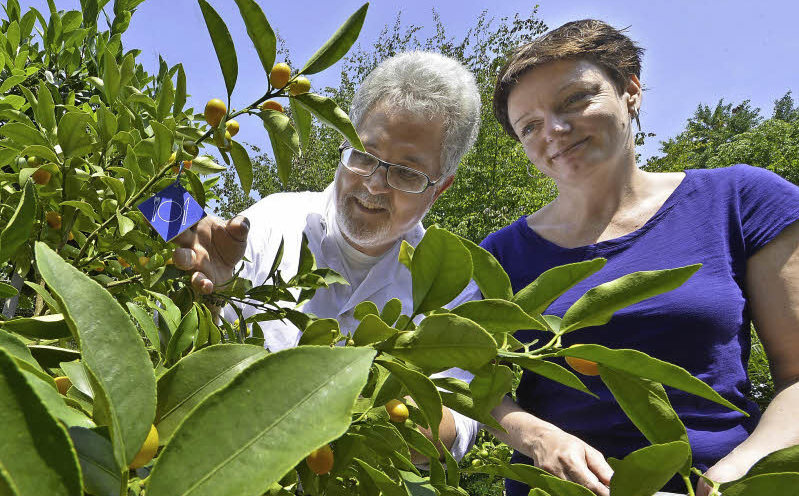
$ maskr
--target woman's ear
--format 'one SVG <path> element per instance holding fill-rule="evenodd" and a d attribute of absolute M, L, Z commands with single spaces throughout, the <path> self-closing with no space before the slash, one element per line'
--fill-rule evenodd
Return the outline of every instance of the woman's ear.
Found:
<path fill-rule="evenodd" d="M 639 78 L 635 75 L 631 75 L 626 86 L 625 91 L 628 96 L 628 109 L 632 116 L 638 115 L 641 106 L 642 92 L 642 87 Z"/>

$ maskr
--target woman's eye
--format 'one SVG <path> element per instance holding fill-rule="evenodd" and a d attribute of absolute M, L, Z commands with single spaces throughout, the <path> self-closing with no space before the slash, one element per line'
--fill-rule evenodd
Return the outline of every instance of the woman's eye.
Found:
<path fill-rule="evenodd" d="M 566 100 L 567 105 L 569 105 L 584 100 L 589 94 L 585 92 L 580 92 L 572 95 Z"/>

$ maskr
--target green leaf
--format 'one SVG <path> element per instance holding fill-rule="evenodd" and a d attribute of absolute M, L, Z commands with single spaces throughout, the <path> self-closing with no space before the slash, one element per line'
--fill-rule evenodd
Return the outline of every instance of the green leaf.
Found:
<path fill-rule="evenodd" d="M 513 297 L 512 287 L 508 276 L 500 264 L 493 255 L 470 240 L 460 237 L 461 242 L 469 251 L 472 257 L 473 267 L 473 277 L 485 299 L 498 299 L 511 300 Z"/>
<path fill-rule="evenodd" d="M 155 424 L 159 432 L 161 444 L 166 444 L 186 416 L 207 397 L 227 384 L 251 364 L 268 354 L 264 347 L 243 344 L 211 345 L 189 355 L 182 359 L 157 380 L 158 400 Z"/>
<path fill-rule="evenodd" d="M 272 483 L 277 481 L 315 449 L 337 438 L 346 432 L 350 424 L 352 407 L 367 379 L 375 351 L 367 348 L 307 347 L 294 348 L 271 354 L 247 367 L 229 384 L 210 396 L 184 420 L 158 458 L 151 473 L 148 488 L 148 496 L 243 494 L 259 494 Z"/>
<path fill-rule="evenodd" d="M 205 175 L 218 173 L 226 170 L 226 168 L 216 163 L 212 157 L 206 155 L 195 157 L 192 161 L 192 169 L 196 174 Z"/>
<path fill-rule="evenodd" d="M 25 147 L 22 151 L 21 155 L 33 155 L 55 163 L 59 163 L 60 161 L 54 151 L 49 147 L 38 145 L 33 145 Z"/>
<path fill-rule="evenodd" d="M 31 351 L 22 339 L 5 331 L 0 330 L 0 347 L 8 353 L 17 363 L 20 369 L 29 371 L 41 376 L 43 374 L 48 377 L 31 353 Z"/>
<path fill-rule="evenodd" d="M 434 440 L 437 441 L 439 437 L 439 426 L 442 420 L 443 414 L 441 397 L 436 387 L 430 379 L 424 375 L 416 371 L 410 369 L 398 363 L 384 360 L 375 361 L 388 370 L 405 386 L 409 394 L 423 414 L 428 423 Z"/>
<path fill-rule="evenodd" d="M 614 496 L 648 496 L 653 494 L 663 487 L 687 461 L 690 466 L 691 453 L 689 443 L 681 441 L 676 441 L 665 444 L 656 444 L 642 448 L 629 454 L 622 460 L 609 460 L 614 473 L 611 479 L 610 490 Z"/>
<path fill-rule="evenodd" d="M 251 161 L 247 152 L 242 145 L 235 141 L 231 141 L 231 148 L 230 153 L 232 158 L 242 187 L 244 191 L 245 195 L 249 195 L 252 186 L 253 178 L 253 170 Z"/>
<path fill-rule="evenodd" d="M 357 39 L 363 24 L 369 4 L 366 3 L 347 19 L 332 36 L 308 61 L 299 74 L 314 74 L 322 71 L 332 65 L 344 56 Z"/>
<path fill-rule="evenodd" d="M 110 50 L 106 50 L 103 59 L 103 80 L 106 98 L 109 105 L 111 105 L 116 99 L 119 93 L 121 82 L 121 72 L 114 55 Z"/>
<path fill-rule="evenodd" d="M 503 361 L 514 363 L 534 373 L 555 381 L 559 383 L 598 398 L 598 396 L 590 391 L 578 377 L 568 370 L 557 364 L 538 358 L 522 355 L 507 353 L 500 353 L 499 356 Z"/>
<path fill-rule="evenodd" d="M 363 316 L 360 323 L 352 335 L 353 340 L 357 346 L 363 346 L 379 342 L 387 339 L 396 334 L 398 330 L 389 326 L 375 314 L 368 314 Z"/>
<path fill-rule="evenodd" d="M 0 264 L 4 263 L 27 242 L 31 234 L 36 214 L 37 202 L 35 188 L 31 180 L 27 180 L 23 188 L 22 195 L 15 211 L 5 228 L 0 233 Z"/>
<path fill-rule="evenodd" d="M 99 495 L 118 495 L 122 481 L 122 469 L 118 466 L 114 457 L 113 448 L 109 440 L 93 430 L 80 427 L 72 427 L 68 431 L 77 452 L 86 491 L 90 494 Z"/>
<path fill-rule="evenodd" d="M 353 317 L 357 320 L 361 320 L 368 315 L 379 315 L 379 311 L 375 303 L 368 301 L 363 301 L 356 306 L 353 311 Z"/>
<path fill-rule="evenodd" d="M 40 127 L 41 127 L 50 133 L 54 132 L 56 128 L 56 122 L 54 110 L 54 104 L 52 96 L 45 81 L 42 81 L 39 86 L 37 95 L 38 99 L 38 104 L 36 110 L 36 120 Z"/>
<path fill-rule="evenodd" d="M 264 13 L 255 0 L 235 0 L 245 24 L 248 35 L 252 41 L 264 69 L 267 77 L 269 76 L 275 60 L 276 54 L 276 37 Z"/>
<path fill-rule="evenodd" d="M 169 77 L 165 77 L 162 83 L 157 102 L 157 118 L 162 121 L 166 117 L 173 114 L 171 112 L 175 97 L 174 87 L 172 81 Z"/>
<path fill-rule="evenodd" d="M 0 349 L 0 397 L 4 399 L 0 404 L 0 423 L 3 427 L 0 431 L 0 458 L 6 481 L 21 494 L 73 495 L 78 496 L 82 495 L 82 484 L 77 457 L 72 447 L 65 429 L 51 416 L 12 359 L 4 350 Z"/>
<path fill-rule="evenodd" d="M 690 444 L 685 427 L 673 409 L 661 384 L 604 366 L 599 364 L 600 375 L 603 381 L 612 393 L 620 407 L 644 436 L 653 444 L 663 444 L 679 441 Z M 682 458 L 683 464 L 677 467 L 682 475 L 689 475 L 691 467 L 691 455 L 689 450 L 686 457 Z"/>
<path fill-rule="evenodd" d="M 94 207 L 85 202 L 77 200 L 68 200 L 60 203 L 61 206 L 67 206 L 74 207 L 89 218 L 98 222 L 101 220 Z"/>
<path fill-rule="evenodd" d="M 168 161 L 172 152 L 173 139 L 173 134 L 171 130 L 159 122 L 151 121 L 151 126 L 153 130 L 155 141 L 155 163 L 160 166 L 165 165 Z"/>
<path fill-rule="evenodd" d="M 39 364 L 45 367 L 58 367 L 61 362 L 76 360 L 81 358 L 80 352 L 75 350 L 45 345 L 29 345 L 28 347 L 31 354 Z"/>
<path fill-rule="evenodd" d="M 545 326 L 540 322 L 526 314 L 519 306 L 512 302 L 500 299 L 487 299 L 466 302 L 453 309 L 451 312 L 462 317 L 467 318 L 477 323 L 492 335 L 504 333 L 512 333 L 522 329 L 529 329 L 546 330 Z"/>
<path fill-rule="evenodd" d="M 639 271 L 600 285 L 589 290 L 568 309 L 564 316 L 560 333 L 564 334 L 574 330 L 590 326 L 602 325 L 608 322 L 616 311 L 648 298 L 670 291 L 680 286 L 700 268 L 701 263 L 680 268 L 652 271 Z"/>
<path fill-rule="evenodd" d="M 272 133 L 269 133 L 269 137 L 278 171 L 278 175 L 284 187 L 288 182 L 292 166 L 293 151 Z"/>
<path fill-rule="evenodd" d="M 34 145 L 39 145 L 49 147 L 49 143 L 40 131 L 21 122 L 10 122 L 0 127 L 0 135 L 5 136 L 21 146 Z"/>
<path fill-rule="evenodd" d="M 128 315 L 110 293 L 97 283 L 65 261 L 42 242 L 37 242 L 35 248 L 37 266 L 43 278 L 65 312 L 64 316 L 74 335 L 79 337 L 80 347 L 84 365 L 96 379 L 99 387 L 108 400 L 108 417 L 112 441 L 120 454 L 124 454 L 124 460 L 118 460 L 126 466 L 135 457 L 149 432 L 155 412 L 155 379 L 151 363 L 143 342 Z"/>
<path fill-rule="evenodd" d="M 182 64 L 178 64 L 177 77 L 174 100 L 173 116 L 177 117 L 182 111 L 185 105 L 187 96 L 187 85 L 186 76 Z"/>
<path fill-rule="evenodd" d="M 347 114 L 341 109 L 336 104 L 332 99 L 311 93 L 305 93 L 291 98 L 318 118 L 321 122 L 337 131 L 355 148 L 364 152 L 364 147 Z"/>
<path fill-rule="evenodd" d="M 7 284 L 3 282 L 0 282 L 0 298 L 10 298 L 15 296 L 19 294 L 18 290 L 14 286 Z"/>
<path fill-rule="evenodd" d="M 68 406 L 64 399 L 54 387 L 52 381 L 43 381 L 39 376 L 27 371 L 22 372 L 31 387 L 39 398 L 52 417 L 62 422 L 65 426 L 70 427 L 76 426 L 83 427 L 96 427 L 95 423 L 84 413 Z"/>
<path fill-rule="evenodd" d="M 93 398 L 94 394 L 87 372 L 82 362 L 78 360 L 68 362 L 61 362 L 59 365 L 65 375 L 69 378 L 72 385 L 74 387 L 89 398 Z"/>
<path fill-rule="evenodd" d="M 720 404 L 748 416 L 748 414 L 722 397 L 705 383 L 694 377 L 686 370 L 678 366 L 649 356 L 639 351 L 630 349 L 611 349 L 595 344 L 578 344 L 558 352 L 558 356 L 569 356 L 586 359 L 614 369 L 657 382 L 701 397 Z"/>
<path fill-rule="evenodd" d="M 799 472 L 799 445 L 781 449 L 769 454 L 758 461 L 752 466 L 744 476 L 737 480 L 725 483 L 720 486 L 721 491 L 725 491 L 728 487 L 744 480 L 748 478 L 771 473 Z"/>
<path fill-rule="evenodd" d="M 531 283 L 516 294 L 512 301 L 517 304 L 529 314 L 535 315 L 543 312 L 556 299 L 576 284 L 600 270 L 606 263 L 606 259 L 599 258 L 595 259 L 551 268 L 543 273 Z"/>
<path fill-rule="evenodd" d="M 416 331 L 401 332 L 394 337 L 377 346 L 381 351 L 385 351 L 425 369 L 433 372 L 455 367 L 473 371 L 477 371 L 497 355 L 496 343 L 492 336 L 472 321 L 452 314 L 435 314 L 424 319 Z"/>
<path fill-rule="evenodd" d="M 130 313 L 136 320 L 139 324 L 148 340 L 150 341 L 151 346 L 160 352 L 162 351 L 162 346 L 158 330 L 152 317 L 141 307 L 132 302 L 128 302 L 126 305 Z"/>
<path fill-rule="evenodd" d="M 380 317 L 386 324 L 390 326 L 394 324 L 400 316 L 402 309 L 402 302 L 397 298 L 391 298 L 384 306 L 380 313 Z"/>
<path fill-rule="evenodd" d="M 592 496 L 595 494 L 579 484 L 554 477 L 543 470 L 530 465 L 520 464 L 508 464 L 501 461 L 501 464 L 489 465 L 470 470 L 470 472 L 484 473 L 512 479 L 526 484 L 531 487 L 535 487 L 540 488 L 550 494 L 560 496 Z"/>
<path fill-rule="evenodd" d="M 91 151 L 92 143 L 92 138 L 89 128 L 89 121 L 91 118 L 88 114 L 76 111 L 70 111 L 61 117 L 58 124 L 57 134 L 58 142 L 61 147 L 65 158 L 84 154 Z"/>
<path fill-rule="evenodd" d="M 339 333 L 339 325 L 337 319 L 328 318 L 315 320 L 311 323 L 303 330 L 299 341 L 299 345 L 330 345 L 334 343 Z"/>
<path fill-rule="evenodd" d="M 291 111 L 299 139 L 301 150 L 304 153 L 307 149 L 309 145 L 310 135 L 312 123 L 312 118 L 310 112 L 299 104 L 293 97 L 290 101 Z"/>
<path fill-rule="evenodd" d="M 420 314 L 443 307 L 461 293 L 472 278 L 472 261 L 469 252 L 455 235 L 433 225 L 427 231 L 415 249 L 411 263 L 412 286 L 414 314 Z"/>
<path fill-rule="evenodd" d="M 166 363 L 173 363 L 179 359 L 182 354 L 191 346 L 199 323 L 196 306 L 192 306 L 191 310 L 183 317 L 176 330 L 169 341 L 165 354 Z"/>
<path fill-rule="evenodd" d="M 284 113 L 273 110 L 266 110 L 258 114 L 262 120 L 266 129 L 271 136 L 272 134 L 295 154 L 299 155 L 300 151 L 300 147 L 298 134 L 291 124 L 291 120 Z"/>
<path fill-rule="evenodd" d="M 379 490 L 381 495 L 388 496 L 407 496 L 407 492 L 402 485 L 394 481 L 381 471 L 373 467 L 366 462 L 355 457 L 353 460 L 364 474 L 372 481 Z"/>
<path fill-rule="evenodd" d="M 0 323 L 0 327 L 10 332 L 24 336 L 30 339 L 57 339 L 71 337 L 71 332 L 64 319 L 63 315 L 58 314 L 26 318 L 20 318 L 7 321 Z"/>
<path fill-rule="evenodd" d="M 221 17 L 206 0 L 198 0 L 199 4 L 221 68 L 229 99 L 235 87 L 238 74 L 238 67 L 236 54 L 233 40 L 226 25 Z"/>
<path fill-rule="evenodd" d="M 513 388 L 514 375 L 512 370 L 508 367 L 504 365 L 499 365 L 489 364 L 475 375 L 469 385 L 470 391 L 475 404 L 476 409 L 486 416 L 492 411 Z"/>
<path fill-rule="evenodd" d="M 775 496 L 794 496 L 799 485 L 799 473 L 791 472 L 786 473 L 778 473 L 758 475 L 744 480 L 727 488 L 722 495 L 726 496 L 758 496 L 762 495 Z"/>
<path fill-rule="evenodd" d="M 409 244 L 406 240 L 402 240 L 402 241 L 398 257 L 398 261 L 405 266 L 411 271 L 412 258 L 415 250 L 413 246 Z"/>

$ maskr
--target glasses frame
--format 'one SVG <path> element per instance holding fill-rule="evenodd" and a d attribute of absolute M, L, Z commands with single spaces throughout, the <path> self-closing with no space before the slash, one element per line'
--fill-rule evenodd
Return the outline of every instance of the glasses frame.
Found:
<path fill-rule="evenodd" d="M 411 194 L 420 194 L 425 192 L 430 186 L 434 186 L 441 181 L 441 177 L 435 181 L 431 181 L 428 175 L 414 168 L 398 164 L 394 164 L 383 160 L 368 152 L 359 150 L 355 150 L 353 146 L 346 142 L 341 144 L 339 148 L 340 164 L 350 172 L 362 177 L 370 177 L 381 167 L 386 167 L 386 184 L 393 189 Z M 395 187 L 388 182 L 389 171 L 392 167 L 410 171 L 423 177 L 427 180 L 427 183 L 421 191 L 410 191 Z M 348 149 L 352 149 L 357 152 L 362 153 L 376 160 L 377 164 L 373 170 L 368 175 L 354 170 L 347 166 L 343 161 L 343 152 Z"/>

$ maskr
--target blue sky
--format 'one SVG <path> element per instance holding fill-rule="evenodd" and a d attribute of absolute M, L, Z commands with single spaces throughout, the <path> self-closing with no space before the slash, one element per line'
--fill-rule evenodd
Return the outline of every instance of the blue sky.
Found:
<path fill-rule="evenodd" d="M 645 48 L 642 81 L 646 88 L 641 119 L 644 129 L 658 134 L 639 150 L 644 158 L 658 152 L 658 141 L 678 134 L 699 103 L 715 104 L 721 97 L 732 103 L 747 99 L 769 115 L 774 101 L 791 88 L 799 101 L 799 41 L 795 21 L 799 12 L 799 3 L 793 1 L 690 0 L 635 2 L 626 1 L 544 0 L 539 4 L 538 16 L 551 28 L 573 19 L 591 17 L 602 19 L 617 27 L 630 26 L 629 35 Z M 224 97 L 224 83 L 196 0 L 146 0 L 139 8 L 124 39 L 126 48 L 141 48 L 139 60 L 151 71 L 156 69 L 159 52 L 171 65 L 182 61 L 188 76 L 189 103 L 199 110 L 210 97 Z M 435 1 L 407 0 L 403 2 L 372 1 L 359 42 L 368 48 L 385 25 L 392 24 L 401 9 L 404 23 L 430 27 L 433 7 L 438 11 L 450 35 L 461 38 L 484 9 L 493 18 L 531 13 L 534 3 L 524 1 L 482 2 L 459 0 Z M 272 25 L 286 41 L 295 64 L 301 65 L 363 1 L 358 0 L 273 2 L 258 0 Z M 242 107 L 259 97 L 265 91 L 265 75 L 248 38 L 233 0 L 208 0 L 226 20 L 237 47 L 240 79 L 233 97 L 234 106 Z M 262 146 L 269 141 L 257 118 L 243 118 L 239 140 Z M 315 88 L 338 84 L 339 65 L 311 78 Z M 30 5 L 47 12 L 46 0 L 20 0 L 24 10 Z M 59 9 L 78 9 L 79 0 L 55 0 Z"/>

